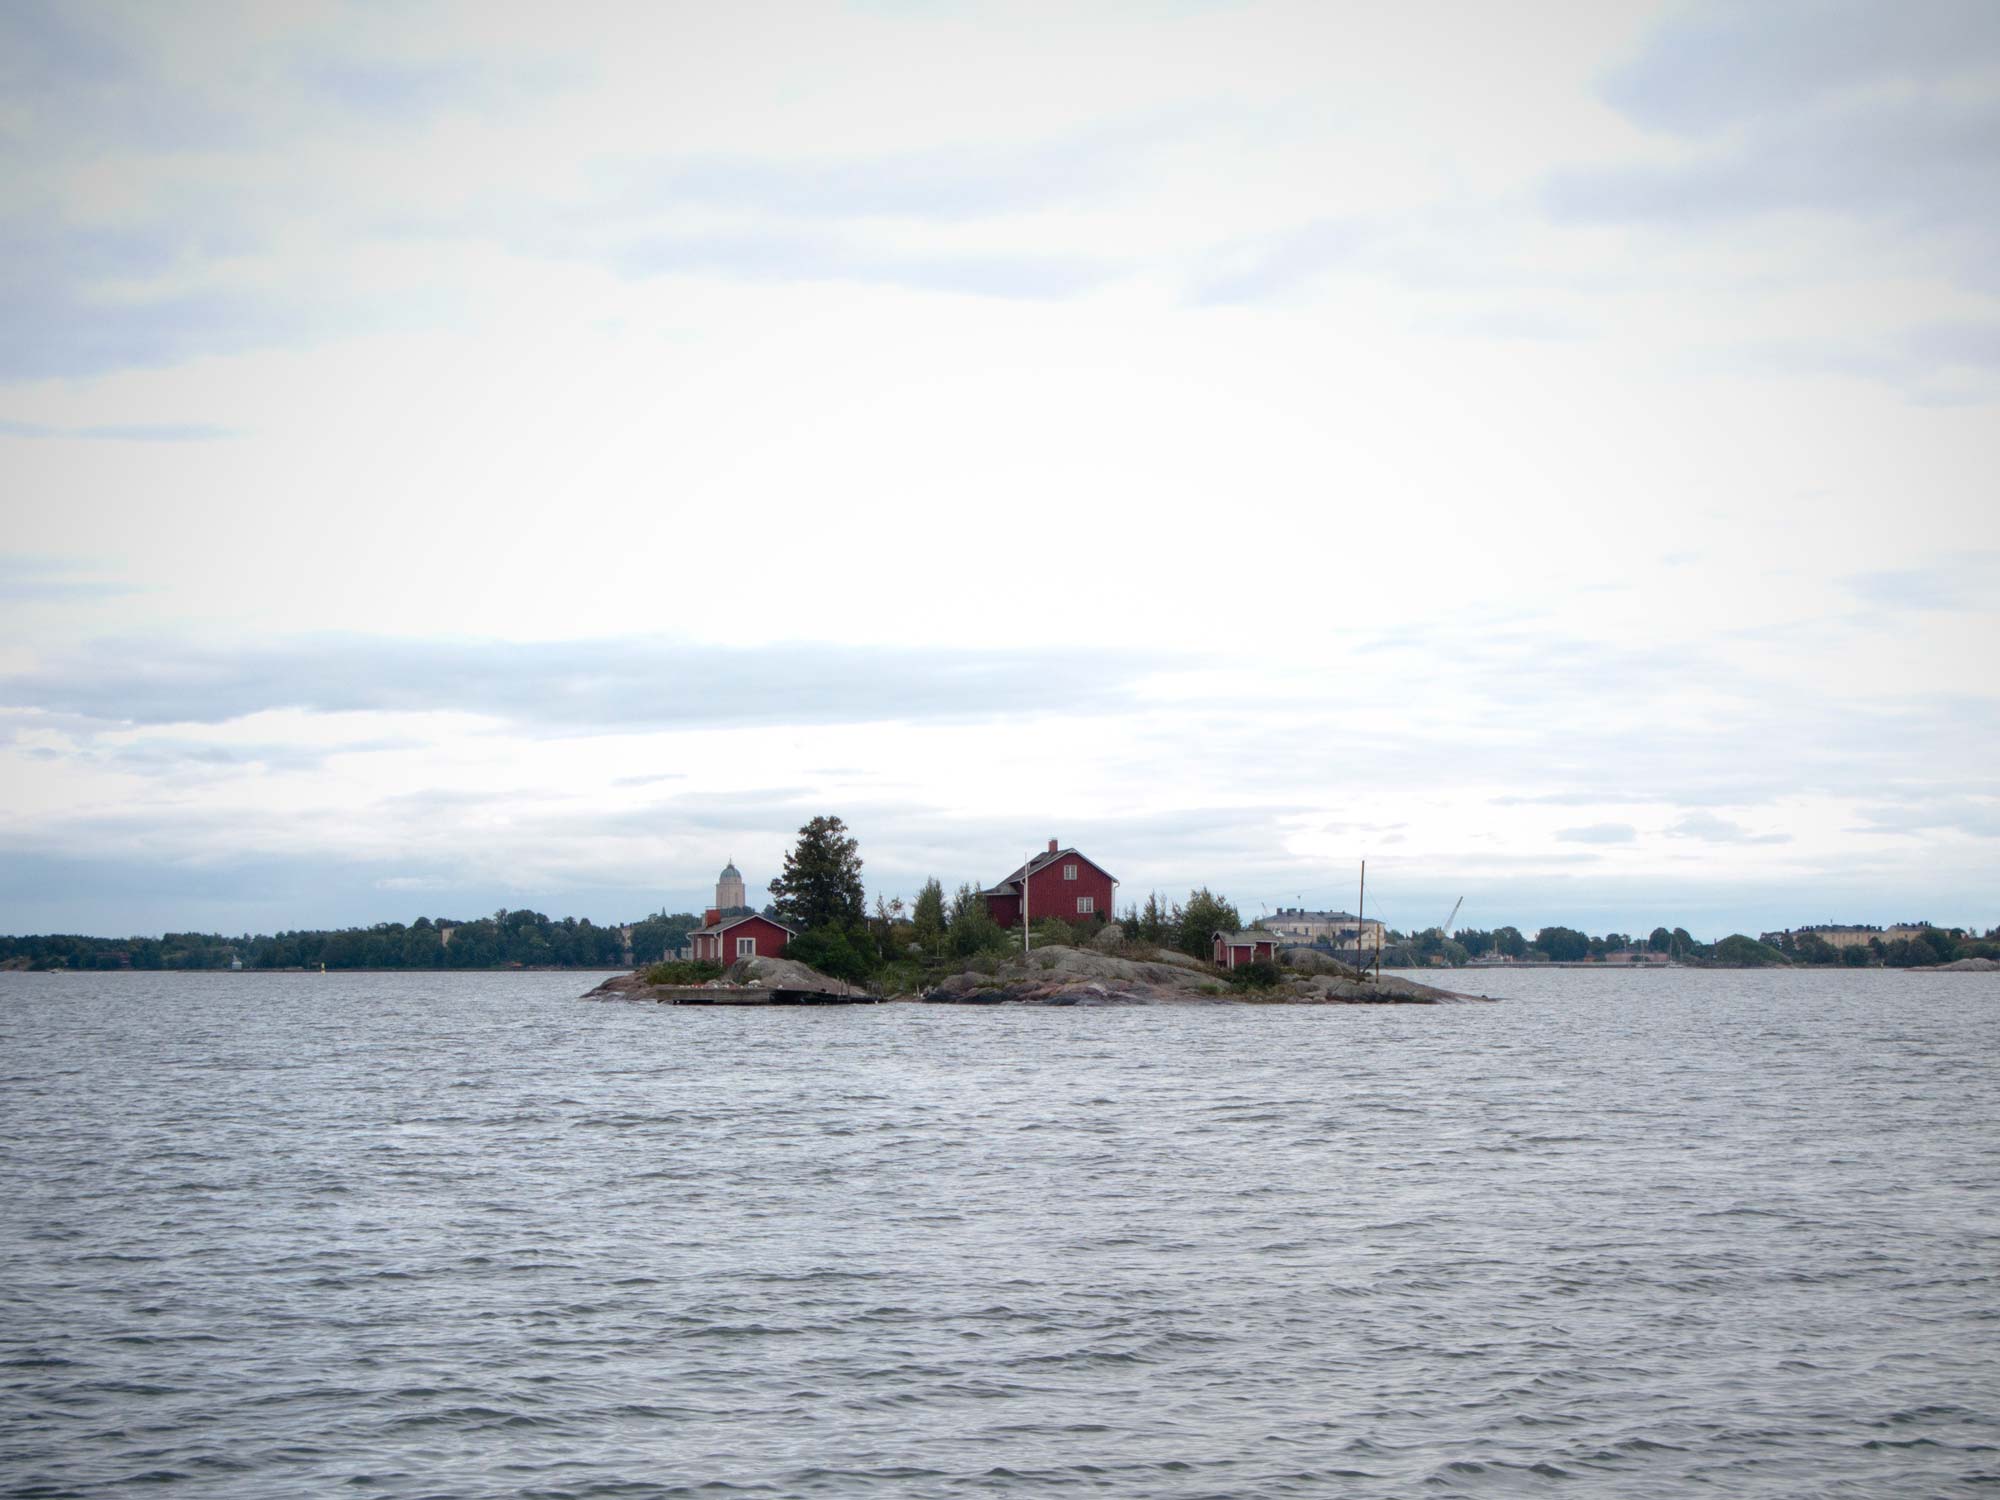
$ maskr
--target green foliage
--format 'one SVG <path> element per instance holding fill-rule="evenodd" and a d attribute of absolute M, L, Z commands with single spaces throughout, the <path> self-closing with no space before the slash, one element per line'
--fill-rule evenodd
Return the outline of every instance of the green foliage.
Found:
<path fill-rule="evenodd" d="M 960 957 L 1003 951 L 1014 941 L 994 919 L 984 899 L 974 887 L 962 883 L 954 896 L 948 931 L 949 948 Z"/>
<path fill-rule="evenodd" d="M 1561 926 L 1551 926 L 1540 929 L 1535 944 L 1553 961 L 1561 962 L 1581 960 L 1590 954 L 1590 938 L 1581 931 Z"/>
<path fill-rule="evenodd" d="M 912 912 L 914 939 L 923 949 L 926 954 L 937 954 L 941 949 L 946 931 L 946 916 L 943 890 L 940 881 L 933 877 L 926 880 L 917 897 Z"/>
<path fill-rule="evenodd" d="M 720 965 L 707 961 L 689 961 L 675 960 L 653 964 L 644 971 L 643 978 L 647 984 L 686 986 L 699 985 L 720 978 L 724 971 Z"/>
<path fill-rule="evenodd" d="M 1032 923 L 1032 940 L 1035 947 L 1057 945 L 1079 947 L 1086 946 L 1095 929 L 1081 924 L 1072 924 L 1055 917 L 1044 917 Z"/>
<path fill-rule="evenodd" d="M 1763 966 L 1786 963 L 1786 959 L 1779 950 L 1739 932 L 1719 940 L 1713 947 L 1712 954 L 1714 959 L 1723 963 Z"/>
<path fill-rule="evenodd" d="M 1935 964 L 1940 961 L 1940 955 L 1933 943 L 1923 936 L 1913 938 L 1896 939 L 1885 945 L 1883 955 L 1883 963 L 1890 967 L 1915 967 Z"/>
<path fill-rule="evenodd" d="M 1271 961 L 1259 959 L 1246 963 L 1241 963 L 1227 973 L 1228 983 L 1234 988 L 1241 990 L 1271 990 L 1282 982 L 1285 976 L 1279 966 Z"/>
<path fill-rule="evenodd" d="M 689 935 L 701 927 L 701 919 L 693 913 L 664 914 L 660 912 L 633 925 L 632 944 L 634 963 L 645 964 L 659 961 L 687 944 Z"/>
<path fill-rule="evenodd" d="M 1242 929 L 1241 917 L 1232 904 L 1202 887 L 1192 892 L 1181 913 L 1174 945 L 1191 956 L 1206 959 L 1212 957 L 1214 950 L 1213 937 L 1218 932 L 1234 932 Z"/>
<path fill-rule="evenodd" d="M 1137 911 L 1135 918 L 1128 928 L 1128 936 L 1149 946 L 1159 946 L 1178 943 L 1178 924 L 1170 922 L 1169 914 L 1156 892 L 1149 892 L 1145 905 Z"/>
<path fill-rule="evenodd" d="M 1516 960 L 1524 958 L 1529 948 L 1524 936 L 1516 926 L 1501 926 L 1492 933 L 1493 945 L 1501 955 L 1507 958 Z"/>
<path fill-rule="evenodd" d="M 783 872 L 768 885 L 779 920 L 796 928 L 811 929 L 823 926 L 858 930 L 865 924 L 866 912 L 858 844 L 838 816 L 817 816 L 800 829 L 797 846 L 785 856 Z"/>
<path fill-rule="evenodd" d="M 831 977 L 855 983 L 866 981 L 878 965 L 877 946 L 866 928 L 853 929 L 828 923 L 807 930 L 791 940 L 785 951 L 785 957 L 805 964 Z"/>
<path fill-rule="evenodd" d="M 1665 926 L 1655 926 L 1646 942 L 1649 950 L 1658 953 L 1669 953 L 1673 945 L 1672 934 Z"/>

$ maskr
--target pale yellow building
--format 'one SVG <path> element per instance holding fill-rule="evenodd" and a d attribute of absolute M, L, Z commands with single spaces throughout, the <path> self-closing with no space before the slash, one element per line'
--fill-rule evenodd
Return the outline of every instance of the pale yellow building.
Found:
<path fill-rule="evenodd" d="M 1386 942 L 1386 928 L 1380 921 L 1340 911 L 1310 911 L 1292 908 L 1283 908 L 1260 920 L 1264 928 L 1301 944 L 1327 943 L 1337 949 L 1370 952 Z"/>

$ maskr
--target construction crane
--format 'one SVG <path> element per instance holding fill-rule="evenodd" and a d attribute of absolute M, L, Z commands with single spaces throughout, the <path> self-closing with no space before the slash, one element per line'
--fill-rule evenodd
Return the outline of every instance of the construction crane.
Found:
<path fill-rule="evenodd" d="M 1463 899 L 1462 895 L 1454 905 L 1451 912 L 1446 921 L 1439 929 L 1441 935 L 1447 938 L 1451 935 L 1456 917 L 1463 904 Z"/>

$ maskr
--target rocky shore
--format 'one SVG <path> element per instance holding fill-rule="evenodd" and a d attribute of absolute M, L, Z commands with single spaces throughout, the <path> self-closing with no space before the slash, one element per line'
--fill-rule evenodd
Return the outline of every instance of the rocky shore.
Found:
<path fill-rule="evenodd" d="M 1051 945 L 1001 960 L 988 959 L 918 993 L 884 995 L 883 999 L 913 1003 L 1084 1006 L 1187 1004 L 1426 1004 L 1481 1002 L 1488 998 L 1454 992 L 1391 976 L 1363 977 L 1359 971 L 1316 955 L 1285 970 L 1279 985 L 1267 990 L 1236 989 L 1217 967 L 1169 950 L 1105 951 Z M 586 995 L 585 999 L 654 1001 L 662 1003 L 756 1003 L 758 993 L 809 991 L 835 996 L 860 996 L 862 991 L 792 961 L 756 958 L 739 961 L 718 980 L 696 988 L 648 986 L 642 972 L 612 977 Z"/>

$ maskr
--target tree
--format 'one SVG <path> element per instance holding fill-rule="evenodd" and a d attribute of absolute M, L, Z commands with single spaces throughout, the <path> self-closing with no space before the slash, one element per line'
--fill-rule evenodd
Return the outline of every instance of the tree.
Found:
<path fill-rule="evenodd" d="M 1672 934 L 1663 926 L 1655 926 L 1648 939 L 1647 945 L 1650 950 L 1657 953 L 1667 953 L 1671 951 L 1673 944 Z"/>
<path fill-rule="evenodd" d="M 942 886 L 933 876 L 925 882 L 916 899 L 912 914 L 916 940 L 926 953 L 935 955 L 941 947 L 946 929 L 946 919 Z"/>
<path fill-rule="evenodd" d="M 1745 934 L 1738 933 L 1726 936 L 1714 945 L 1714 957 L 1721 962 L 1751 966 L 1765 966 L 1784 963 L 1784 957 L 1779 951 Z"/>
<path fill-rule="evenodd" d="M 1524 936 L 1517 927 L 1509 925 L 1496 929 L 1492 935 L 1494 946 L 1501 955 L 1510 959 L 1521 959 L 1528 950 Z"/>
<path fill-rule="evenodd" d="M 984 898 L 974 886 L 961 884 L 954 897 L 949 926 L 949 940 L 952 951 L 959 956 L 966 957 L 1007 947 L 1009 938 L 993 917 Z"/>
<path fill-rule="evenodd" d="M 768 885 L 781 921 L 806 931 L 825 925 L 850 930 L 862 928 L 867 917 L 857 841 L 849 835 L 840 817 L 821 815 L 802 827 L 796 848 L 785 856 L 783 873 Z"/>
<path fill-rule="evenodd" d="M 1540 929 L 1535 944 L 1544 951 L 1553 962 L 1582 960 L 1590 953 L 1590 939 L 1581 931 L 1560 926 L 1551 926 Z"/>
<path fill-rule="evenodd" d="M 1242 929 L 1241 917 L 1233 905 L 1203 887 L 1190 893 L 1188 901 L 1181 910 L 1176 945 L 1181 951 L 1198 958 L 1210 958 L 1214 952 L 1213 937 L 1218 932 L 1234 932 Z"/>
<path fill-rule="evenodd" d="M 805 931 L 786 946 L 785 957 L 805 964 L 833 978 L 855 983 L 864 982 L 875 967 L 873 947 L 865 932 L 852 932 L 837 924 L 824 923 Z"/>

